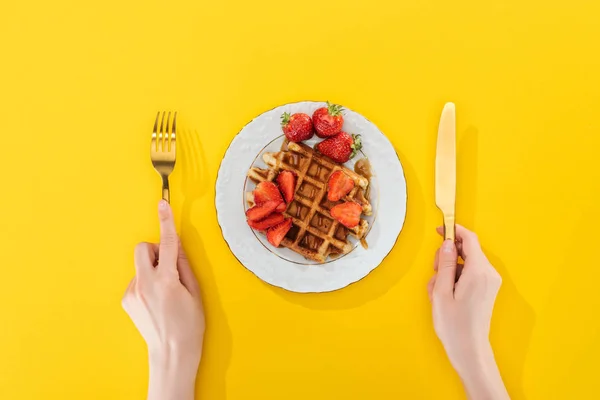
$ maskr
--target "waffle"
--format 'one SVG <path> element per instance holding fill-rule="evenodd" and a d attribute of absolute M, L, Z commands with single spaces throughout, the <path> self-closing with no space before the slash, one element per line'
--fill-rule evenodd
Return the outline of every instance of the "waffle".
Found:
<path fill-rule="evenodd" d="M 354 201 L 361 205 L 365 215 L 371 215 L 372 207 L 365 194 L 369 184 L 368 179 L 338 164 L 303 144 L 289 143 L 287 151 L 263 154 L 263 159 L 269 168 L 265 169 L 253 167 L 248 171 L 248 177 L 256 183 L 274 180 L 282 169 L 296 173 L 297 181 L 294 199 L 287 207 L 284 216 L 293 219 L 293 226 L 282 241 L 281 245 L 314 261 L 324 262 L 328 256 L 336 256 L 350 252 L 353 246 L 348 239 L 349 233 L 361 240 L 365 235 L 369 224 L 363 218 L 355 228 L 344 227 L 330 215 L 330 209 L 337 204 L 347 201 Z M 327 199 L 327 185 L 330 175 L 339 169 L 355 181 L 355 188 L 339 202 L 332 202 Z M 249 204 L 253 203 L 253 193 L 247 193 Z"/>

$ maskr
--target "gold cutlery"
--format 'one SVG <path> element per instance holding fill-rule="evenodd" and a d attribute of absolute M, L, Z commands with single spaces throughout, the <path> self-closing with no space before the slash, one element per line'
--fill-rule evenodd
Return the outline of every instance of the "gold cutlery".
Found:
<path fill-rule="evenodd" d="M 456 192 L 456 128 L 455 105 L 452 103 L 446 103 L 442 112 L 439 125 L 437 142 L 436 157 L 435 187 L 436 203 L 443 215 L 444 223 L 444 236 L 445 240 L 455 240 L 455 214 Z"/>
<path fill-rule="evenodd" d="M 151 144 L 151 160 L 154 167 L 162 179 L 162 198 L 170 203 L 169 179 L 168 179 L 174 168 L 176 159 L 176 123 L 177 111 L 171 120 L 171 112 L 159 112 L 158 111 L 153 130 Z"/>

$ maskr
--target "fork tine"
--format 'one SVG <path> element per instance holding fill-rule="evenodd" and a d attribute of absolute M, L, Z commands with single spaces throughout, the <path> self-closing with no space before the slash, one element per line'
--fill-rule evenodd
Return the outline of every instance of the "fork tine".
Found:
<path fill-rule="evenodd" d="M 174 151 L 175 150 L 176 142 L 176 122 L 177 112 L 174 112 L 173 123 L 172 121 L 171 139 L 171 145 L 170 150 Z"/>
<path fill-rule="evenodd" d="M 160 151 L 164 151 L 164 131 L 165 133 L 164 127 L 165 117 L 166 113 L 164 111 L 162 114 L 161 122 L 158 139 L 159 145 L 157 150 Z"/>
<path fill-rule="evenodd" d="M 169 110 L 167 117 L 164 133 L 165 142 L 164 145 L 163 151 L 168 152 L 170 151 L 170 137 L 169 130 L 170 132 L 169 126 L 171 123 L 171 113 Z"/>
<path fill-rule="evenodd" d="M 158 124 L 160 113 L 161 112 L 157 112 L 157 117 L 156 115 L 155 123 L 153 129 L 153 134 L 157 134 L 158 133 L 157 130 Z"/>
<path fill-rule="evenodd" d="M 160 112 L 157 112 L 157 115 L 155 121 L 154 128 L 153 126 L 152 141 L 151 146 L 153 147 L 154 151 L 157 151 L 157 131 Z"/>

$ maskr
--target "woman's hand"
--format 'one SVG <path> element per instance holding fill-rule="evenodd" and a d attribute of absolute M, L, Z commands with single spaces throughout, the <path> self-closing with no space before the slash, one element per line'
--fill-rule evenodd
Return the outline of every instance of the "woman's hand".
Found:
<path fill-rule="evenodd" d="M 462 226 L 456 226 L 456 245 L 451 241 L 445 241 L 437 252 L 434 263 L 436 273 L 430 281 L 428 287 L 429 296 L 433 307 L 433 317 L 435 330 L 445 349 L 451 363 L 462 379 L 470 399 L 505 399 L 509 398 L 499 373 L 489 341 L 490 324 L 495 300 L 502 282 L 501 277 L 490 263 L 481 248 L 476 235 Z M 464 261 L 464 265 L 457 265 L 458 254 Z"/>
<path fill-rule="evenodd" d="M 130 283 L 122 300 L 122 305 L 147 343 L 149 353 L 150 371 L 150 379 L 148 399 L 179 400 L 194 398 L 195 380 L 201 356 L 205 324 L 204 315 L 199 286 L 180 243 L 175 227 L 172 210 L 165 200 L 159 202 L 160 244 L 146 243 L 139 243 L 135 250 L 135 263 L 136 275 Z"/>

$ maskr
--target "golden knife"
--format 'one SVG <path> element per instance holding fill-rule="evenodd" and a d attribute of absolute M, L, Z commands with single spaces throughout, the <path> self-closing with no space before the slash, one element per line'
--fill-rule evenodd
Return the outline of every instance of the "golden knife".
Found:
<path fill-rule="evenodd" d="M 445 104 L 440 120 L 438 132 L 436 155 L 435 188 L 436 204 L 442 213 L 444 221 L 444 236 L 445 240 L 455 240 L 455 213 L 456 191 L 456 128 L 455 105 L 450 102 Z"/>

